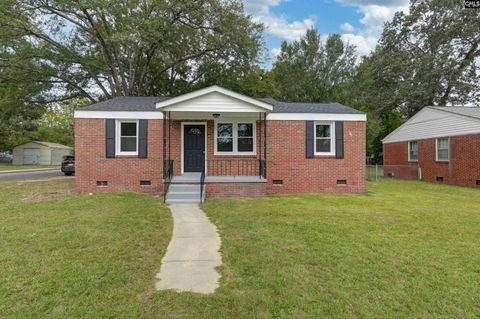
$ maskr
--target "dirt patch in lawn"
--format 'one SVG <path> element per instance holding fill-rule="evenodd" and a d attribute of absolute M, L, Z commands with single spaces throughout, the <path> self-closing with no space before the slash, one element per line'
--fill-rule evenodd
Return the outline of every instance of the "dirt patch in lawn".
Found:
<path fill-rule="evenodd" d="M 29 194 L 24 195 L 21 199 L 24 202 L 37 202 L 49 200 L 59 198 L 61 198 L 74 195 L 76 193 L 72 190 L 56 190 L 58 191 L 53 191 L 37 193 Z"/>

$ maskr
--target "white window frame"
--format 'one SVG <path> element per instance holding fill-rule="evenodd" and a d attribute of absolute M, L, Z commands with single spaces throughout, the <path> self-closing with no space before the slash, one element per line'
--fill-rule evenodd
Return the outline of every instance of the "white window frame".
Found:
<path fill-rule="evenodd" d="M 256 146 L 257 148 L 256 141 L 257 139 L 256 134 L 257 124 L 255 120 L 230 120 L 226 119 L 224 120 L 218 120 L 214 121 L 214 155 L 237 156 L 251 156 L 256 155 Z M 253 144 L 253 152 L 238 152 L 238 124 L 252 124 Z M 233 146 L 232 152 L 218 151 L 217 149 L 218 145 L 217 144 L 218 132 L 217 127 L 218 129 L 218 124 L 232 124 L 232 128 Z"/>
<path fill-rule="evenodd" d="M 314 124 L 314 155 L 319 156 L 326 156 L 335 155 L 335 123 L 333 122 L 319 121 L 315 121 Z M 330 127 L 330 147 L 330 152 L 317 152 L 317 142 L 316 144 L 317 139 L 324 139 L 322 138 L 317 138 L 316 129 L 317 131 L 317 125 L 329 125 Z"/>
<path fill-rule="evenodd" d="M 410 140 L 412 141 L 408 141 L 408 161 L 411 162 L 418 162 L 419 151 L 418 146 L 418 141 L 416 140 Z M 412 159 L 411 156 L 411 143 L 414 142 L 417 144 L 417 159 Z"/>
<path fill-rule="evenodd" d="M 116 132 L 115 136 L 116 142 L 116 155 L 123 156 L 136 156 L 138 155 L 139 141 L 139 121 L 137 120 L 116 120 Z M 121 124 L 124 123 L 136 123 L 136 151 L 134 152 L 122 152 L 121 149 Z"/>
<path fill-rule="evenodd" d="M 440 137 L 435 139 L 435 149 L 436 161 L 439 162 L 449 162 L 450 160 L 451 155 L 451 151 L 450 138 L 448 137 Z M 439 159 L 438 156 L 438 144 L 439 139 L 447 139 L 448 145 L 448 159 Z"/>

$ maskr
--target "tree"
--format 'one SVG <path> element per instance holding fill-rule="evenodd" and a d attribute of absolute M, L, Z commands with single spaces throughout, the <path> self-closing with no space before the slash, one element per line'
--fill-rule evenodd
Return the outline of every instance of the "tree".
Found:
<path fill-rule="evenodd" d="M 480 73 L 477 65 L 480 55 L 480 10 L 464 9 L 463 2 L 452 0 L 411 0 L 409 15 L 398 11 L 392 21 L 386 24 L 377 49 L 366 62 L 370 64 L 375 83 L 375 88 L 371 93 L 381 98 L 375 103 L 385 113 L 398 109 L 404 118 L 408 118 L 427 105 L 456 105 L 470 103 L 478 103 L 480 97 L 479 93 Z"/>
<path fill-rule="evenodd" d="M 100 99 L 123 95 L 174 95 L 190 90 L 190 85 L 198 82 L 210 69 L 201 66 L 216 64 L 223 70 L 245 69 L 256 63 L 262 47 L 262 26 L 252 22 L 249 16 L 244 14 L 242 4 L 236 0 L 202 0 L 198 1 L 182 0 L 127 1 L 103 0 L 80 1 L 74 0 L 5 0 L 0 5 L 0 27 L 12 37 L 28 40 L 34 50 L 24 58 L 42 64 L 51 70 L 48 81 L 54 86 L 54 100 L 85 97 L 93 102 Z"/>
<path fill-rule="evenodd" d="M 10 150 L 15 146 L 22 143 L 27 142 L 32 139 L 36 129 L 35 121 L 40 118 L 45 109 L 41 92 L 50 88 L 49 84 L 40 80 L 48 76 L 48 69 L 38 63 L 27 58 L 33 51 L 31 44 L 22 39 L 14 39 L 6 37 L 0 28 L 0 145 L 0 151 Z M 32 79 L 37 76 L 38 81 Z"/>
<path fill-rule="evenodd" d="M 333 95 L 333 91 L 351 78 L 354 73 L 356 60 L 355 51 L 354 47 L 343 42 L 338 34 L 331 34 L 323 44 L 317 30 L 309 29 L 305 36 L 298 40 L 291 43 L 283 42 L 281 46 L 281 51 L 273 67 L 274 80 L 279 92 L 278 98 L 282 100 L 301 101 L 330 102 Z"/>
<path fill-rule="evenodd" d="M 46 141 L 58 143 L 69 146 L 74 146 L 74 111 L 81 107 L 89 104 L 89 100 L 85 98 L 83 99 L 75 99 L 63 102 L 49 108 L 43 115 L 41 119 L 37 120 L 37 124 L 38 130 L 35 138 L 42 141 Z"/>

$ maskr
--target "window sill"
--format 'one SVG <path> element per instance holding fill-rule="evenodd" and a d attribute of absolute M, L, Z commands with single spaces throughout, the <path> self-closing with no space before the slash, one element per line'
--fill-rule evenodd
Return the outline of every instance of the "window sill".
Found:
<path fill-rule="evenodd" d="M 114 156 L 116 157 L 114 158 L 139 158 L 139 156 L 137 155 L 122 155 L 118 154 Z"/>
<path fill-rule="evenodd" d="M 316 158 L 335 158 L 336 156 L 336 154 L 327 154 L 315 153 L 314 156 Z"/>
<path fill-rule="evenodd" d="M 444 163 L 448 163 L 451 161 L 449 160 L 436 160 L 434 161 L 441 164 L 443 163 L 446 164 Z"/>
<path fill-rule="evenodd" d="M 409 163 L 418 163 L 418 160 L 408 160 Z"/>

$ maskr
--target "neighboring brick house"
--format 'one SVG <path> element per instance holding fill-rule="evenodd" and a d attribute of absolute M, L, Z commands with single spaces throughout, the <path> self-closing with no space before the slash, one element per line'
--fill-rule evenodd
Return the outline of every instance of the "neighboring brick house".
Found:
<path fill-rule="evenodd" d="M 405 179 L 414 179 L 418 178 L 426 181 L 453 184 L 472 187 L 480 187 L 480 107 L 425 107 L 405 123 L 383 139 L 384 167 L 384 175 Z"/>
<path fill-rule="evenodd" d="M 255 99 L 218 87 L 214 86 L 172 98 L 160 97 L 119 97 L 83 108 L 75 113 L 76 191 L 81 192 L 108 191 L 128 191 L 158 193 L 167 193 L 167 202 L 195 202 L 206 197 L 241 196 L 245 197 L 278 194 L 332 192 L 343 193 L 360 193 L 365 191 L 365 162 L 366 114 L 341 104 L 297 103 L 280 102 L 270 99 Z"/>

